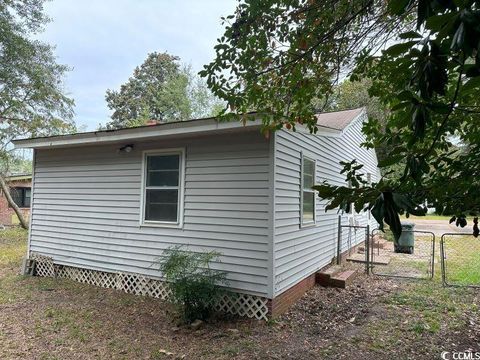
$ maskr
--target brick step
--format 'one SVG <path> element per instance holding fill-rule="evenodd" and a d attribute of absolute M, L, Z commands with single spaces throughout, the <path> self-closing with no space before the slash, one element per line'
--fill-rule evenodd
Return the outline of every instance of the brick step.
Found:
<path fill-rule="evenodd" d="M 343 270 L 341 266 L 335 265 L 316 273 L 316 282 L 321 285 L 325 287 L 332 287 L 345 288 L 351 284 L 357 273 L 357 270 Z"/>
<path fill-rule="evenodd" d="M 355 278 L 357 274 L 357 270 L 347 270 L 338 273 L 331 277 L 330 282 L 332 287 L 345 288 L 351 284 Z"/>
<path fill-rule="evenodd" d="M 334 265 L 334 266 L 327 267 L 329 268 L 323 270 L 316 273 L 316 283 L 326 287 L 327 286 L 329 286 L 331 277 L 342 270 L 341 266 L 337 265 Z"/>

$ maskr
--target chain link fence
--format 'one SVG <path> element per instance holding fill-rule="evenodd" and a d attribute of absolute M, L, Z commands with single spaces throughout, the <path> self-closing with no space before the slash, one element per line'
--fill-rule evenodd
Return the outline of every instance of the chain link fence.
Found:
<path fill-rule="evenodd" d="M 399 244 L 395 244 L 393 235 L 390 230 L 382 231 L 377 229 L 372 231 L 370 248 L 371 252 L 371 265 L 372 273 L 376 275 L 402 278 L 429 279 L 433 278 L 435 267 L 435 237 L 434 233 L 426 231 L 410 230 L 402 230 L 403 243 Z"/>
<path fill-rule="evenodd" d="M 445 233 L 441 235 L 438 247 L 435 233 L 428 231 L 402 229 L 402 237 L 395 243 L 393 233 L 387 228 L 384 232 L 376 229 L 369 234 L 368 226 L 363 226 L 342 224 L 339 217 L 337 253 L 338 264 L 344 256 L 347 261 L 364 264 L 367 273 L 375 275 L 411 279 L 433 279 L 442 280 L 444 286 L 456 286 L 480 288 L 480 237 L 476 238 L 470 233 Z M 351 233 L 357 234 L 353 237 Z"/>
<path fill-rule="evenodd" d="M 480 237 L 476 238 L 470 233 L 446 233 L 441 236 L 440 246 L 442 263 L 442 281 L 445 286 L 459 286 L 480 288 Z"/>

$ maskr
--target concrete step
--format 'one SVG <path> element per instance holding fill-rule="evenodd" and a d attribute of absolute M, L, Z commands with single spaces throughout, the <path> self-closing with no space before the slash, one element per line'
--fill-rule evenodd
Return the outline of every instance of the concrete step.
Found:
<path fill-rule="evenodd" d="M 387 255 L 379 255 L 375 254 L 373 258 L 372 264 L 375 265 L 388 265 L 390 261 L 390 257 Z M 357 253 L 358 254 L 353 254 L 345 259 L 350 262 L 361 263 L 365 263 L 365 254 Z"/>
<path fill-rule="evenodd" d="M 382 239 L 383 240 L 377 240 L 375 241 L 370 243 L 371 248 L 376 249 L 383 249 L 387 247 L 388 246 L 388 242 L 387 241 Z M 366 245 L 359 245 L 357 248 L 358 252 L 365 252 L 366 247 L 364 246 Z"/>
<path fill-rule="evenodd" d="M 347 270 L 338 273 L 331 277 L 330 282 L 330 283 L 332 287 L 345 288 L 351 284 L 355 278 L 357 274 L 357 270 Z"/>

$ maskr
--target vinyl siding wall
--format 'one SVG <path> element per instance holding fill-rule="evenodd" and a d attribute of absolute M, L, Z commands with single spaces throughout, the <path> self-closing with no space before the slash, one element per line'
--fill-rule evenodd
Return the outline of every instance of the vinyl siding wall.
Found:
<path fill-rule="evenodd" d="M 338 220 L 338 214 L 336 210 L 325 212 L 326 201 L 316 197 L 316 225 L 301 227 L 300 222 L 300 207 L 301 161 L 302 153 L 309 158 L 316 159 L 316 184 L 327 180 L 330 184 L 345 185 L 344 176 L 339 174 L 342 168 L 340 161 L 357 159 L 359 163 L 364 164 L 364 172 L 371 172 L 373 182 L 378 178 L 377 160 L 374 150 L 367 150 L 359 146 L 365 140 L 361 132 L 363 116 L 348 127 L 340 137 L 321 135 L 314 135 L 283 130 L 276 133 L 275 144 L 275 177 L 274 265 L 274 294 L 278 295 L 312 273 L 330 263 L 336 252 Z M 353 245 L 364 239 L 364 230 L 351 231 L 343 229 L 342 251 L 347 250 L 349 242 Z M 373 217 L 369 220 L 367 214 L 363 213 L 354 215 L 354 221 L 359 225 L 366 225 L 369 221 L 372 226 L 376 226 Z M 342 224 L 348 224 L 349 220 L 347 216 L 342 216 Z"/>
<path fill-rule="evenodd" d="M 271 297 L 272 283 L 272 212 L 270 145 L 257 130 L 233 135 L 221 135 L 134 144 L 132 153 L 118 153 L 118 148 L 125 144 L 58 149 L 37 150 L 36 154 L 30 250 L 54 258 L 55 263 L 106 271 L 118 271 L 139 273 L 154 277 L 160 276 L 156 262 L 164 249 L 172 245 L 183 244 L 196 251 L 213 250 L 222 252 L 221 263 L 214 266 L 227 271 L 231 288 L 248 293 Z M 141 193 L 142 150 L 185 147 L 186 153 L 184 203 L 184 220 L 183 229 L 139 226 Z"/>

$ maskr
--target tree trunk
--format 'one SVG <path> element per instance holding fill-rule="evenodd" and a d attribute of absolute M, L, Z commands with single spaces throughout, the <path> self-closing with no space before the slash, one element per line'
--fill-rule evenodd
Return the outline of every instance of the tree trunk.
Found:
<path fill-rule="evenodd" d="M 25 219 L 19 207 L 15 203 L 12 198 L 10 192 L 10 190 L 3 177 L 3 176 L 0 175 L 0 186 L 7 200 L 8 204 L 12 207 L 16 214 L 20 222 L 20 224 L 24 229 L 28 229 L 28 223 Z"/>

